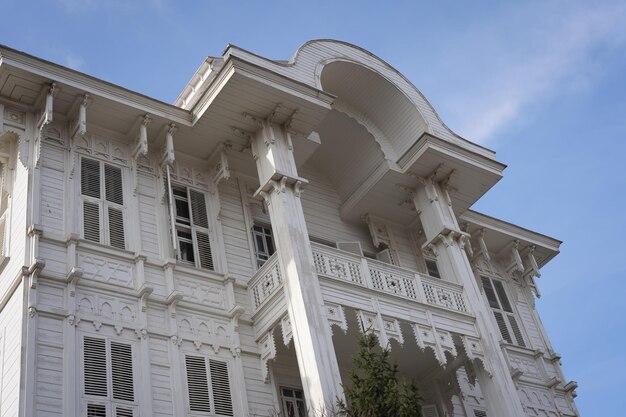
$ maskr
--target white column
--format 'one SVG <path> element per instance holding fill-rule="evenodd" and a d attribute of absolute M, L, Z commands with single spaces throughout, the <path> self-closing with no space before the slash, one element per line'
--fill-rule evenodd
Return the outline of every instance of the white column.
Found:
<path fill-rule="evenodd" d="M 292 152 L 289 134 L 284 128 L 263 122 L 253 141 L 252 148 L 256 161 L 261 186 L 259 192 L 264 198 L 268 207 L 284 282 L 284 290 L 289 316 L 292 324 L 294 344 L 302 383 L 310 415 L 314 415 L 325 407 L 334 407 L 337 398 L 343 398 L 340 375 L 330 330 L 323 309 L 323 300 L 318 278 L 315 272 L 311 247 L 300 198 L 300 187 L 307 181 L 298 177 L 295 163 Z"/>
<path fill-rule="evenodd" d="M 516 388 L 510 374 L 506 360 L 500 346 L 500 336 L 491 313 L 481 294 L 481 291 L 466 253 L 462 248 L 464 236 L 459 227 L 452 209 L 451 201 L 447 192 L 430 177 L 421 181 L 422 185 L 415 190 L 414 203 L 419 214 L 426 237 L 426 245 L 436 253 L 443 277 L 462 284 L 471 309 L 476 317 L 476 325 L 484 343 L 486 360 L 488 361 L 493 375 L 488 375 L 483 369 L 477 369 L 478 378 L 488 409 L 489 416 L 525 417 Z"/>

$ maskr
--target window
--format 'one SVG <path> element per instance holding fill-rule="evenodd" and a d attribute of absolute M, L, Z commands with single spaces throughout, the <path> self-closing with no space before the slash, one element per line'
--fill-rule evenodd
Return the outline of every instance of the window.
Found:
<path fill-rule="evenodd" d="M 285 417 L 307 417 L 306 408 L 303 391 L 300 389 L 281 387 L 281 396 L 282 400 L 283 410 Z"/>
<path fill-rule="evenodd" d="M 272 229 L 269 227 L 254 225 L 253 228 L 253 235 L 255 247 L 255 254 L 257 262 L 257 266 L 260 267 L 270 258 L 275 251 L 275 248 L 273 240 Z"/>
<path fill-rule="evenodd" d="M 124 249 L 125 247 L 124 223 L 123 219 L 124 205 L 121 168 L 92 159 L 81 158 L 81 186 L 83 229 L 83 235 L 84 239 Z"/>
<path fill-rule="evenodd" d="M 207 207 L 204 193 L 199 192 L 182 186 L 173 186 L 172 191 L 174 224 L 177 247 L 177 256 L 179 261 L 193 265 L 205 269 L 213 270 L 214 266 L 211 248 Z"/>
<path fill-rule="evenodd" d="M 441 277 L 436 259 L 424 256 L 424 259 L 427 270 L 427 274 L 432 277 L 437 278 L 441 278 Z"/>
<path fill-rule="evenodd" d="M 187 385 L 189 412 L 211 413 L 221 416 L 233 416 L 233 410 L 228 370 L 228 364 L 223 361 L 209 359 L 202 356 L 190 355 L 185 355 L 185 365 Z"/>
<path fill-rule="evenodd" d="M 508 343 L 524 347 L 526 346 L 519 326 L 514 315 L 511 303 L 509 301 L 502 281 L 483 276 L 481 276 L 482 285 L 489 304 L 492 309 L 498 326 L 503 339 Z"/>
<path fill-rule="evenodd" d="M 132 345 L 102 338 L 84 336 L 83 341 L 83 393 L 85 401 L 85 415 L 89 417 L 133 417 L 137 406 L 134 390 L 133 363 Z"/>

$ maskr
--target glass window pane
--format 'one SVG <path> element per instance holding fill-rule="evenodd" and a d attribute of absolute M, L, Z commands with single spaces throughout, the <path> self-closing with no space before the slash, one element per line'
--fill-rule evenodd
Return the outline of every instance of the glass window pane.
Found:
<path fill-rule="evenodd" d="M 193 244 L 191 242 L 187 242 L 179 239 L 180 256 L 181 260 L 196 264 L 195 263 L 195 260 Z"/>

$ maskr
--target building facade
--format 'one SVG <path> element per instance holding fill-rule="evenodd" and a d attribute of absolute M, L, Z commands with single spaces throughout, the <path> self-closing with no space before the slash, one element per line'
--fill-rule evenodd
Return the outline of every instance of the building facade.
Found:
<path fill-rule="evenodd" d="M 492 151 L 460 137 L 447 128 L 421 93 L 401 74 L 368 51 L 339 41 L 318 40 L 305 43 L 290 61 L 272 61 L 230 45 L 220 58 L 206 58 L 173 106 L 6 47 L 0 47 L 0 269 L 0 416 L 284 416 L 301 417 L 332 408 L 343 391 L 360 331 L 374 331 L 400 367 L 401 375 L 417 382 L 424 400 L 424 416 L 482 417 L 578 416 L 574 402 L 576 382 L 567 382 L 535 308 L 539 270 L 558 253 L 560 241 L 469 209 L 501 178 L 504 167 Z"/>

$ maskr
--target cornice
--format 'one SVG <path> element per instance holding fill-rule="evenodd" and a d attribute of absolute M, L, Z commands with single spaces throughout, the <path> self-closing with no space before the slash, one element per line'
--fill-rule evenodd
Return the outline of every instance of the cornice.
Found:
<path fill-rule="evenodd" d="M 49 61 L 44 60 L 0 44 L 0 67 L 10 67 L 28 72 L 80 90 L 93 95 L 102 97 L 172 121 L 182 125 L 191 126 L 191 113 L 188 111 L 106 81 L 101 80 L 78 71 L 67 68 Z"/>
<path fill-rule="evenodd" d="M 466 221 L 482 227 L 496 231 L 524 241 L 547 249 L 558 253 L 560 245 L 562 241 L 551 237 L 522 227 L 472 210 L 468 210 L 460 216 L 461 221 Z"/>

